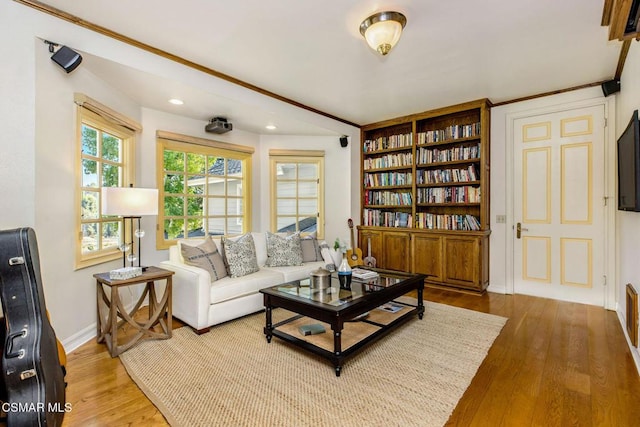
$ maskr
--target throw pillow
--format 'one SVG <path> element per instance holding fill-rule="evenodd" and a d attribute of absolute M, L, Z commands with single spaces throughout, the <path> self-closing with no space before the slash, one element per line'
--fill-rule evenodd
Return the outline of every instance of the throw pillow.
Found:
<path fill-rule="evenodd" d="M 325 240 L 319 243 L 320 252 L 328 270 L 330 271 L 334 271 L 337 267 L 334 263 L 329 247 Z"/>
<path fill-rule="evenodd" d="M 238 238 L 232 239 L 223 237 L 222 241 L 226 263 L 229 275 L 232 277 L 241 277 L 259 271 L 259 267 L 257 261 L 255 245 L 251 233 L 246 233 Z"/>
<path fill-rule="evenodd" d="M 302 264 L 303 260 L 300 237 L 299 232 L 288 236 L 282 236 L 266 231 L 267 255 L 266 265 L 271 267 L 284 266 L 297 266 Z"/>
<path fill-rule="evenodd" d="M 300 241 L 302 253 L 302 262 L 310 262 L 321 261 L 323 260 L 319 245 L 314 232 L 311 235 L 301 238 Z"/>
<path fill-rule="evenodd" d="M 223 259 L 211 237 L 207 236 L 202 244 L 195 246 L 191 246 L 182 242 L 180 244 L 180 250 L 185 263 L 185 264 L 198 267 L 207 270 L 211 277 L 211 282 L 227 276 L 227 270 Z"/>

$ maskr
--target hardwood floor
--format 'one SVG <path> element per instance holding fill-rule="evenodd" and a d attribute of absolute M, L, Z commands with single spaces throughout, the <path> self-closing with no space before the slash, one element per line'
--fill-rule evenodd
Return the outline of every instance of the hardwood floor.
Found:
<path fill-rule="evenodd" d="M 640 426 L 640 380 L 616 314 L 597 307 L 519 295 L 487 294 L 481 297 L 427 288 L 424 299 L 510 318 L 446 425 L 456 426 Z M 91 341 L 68 355 L 67 398 L 73 409 L 65 415 L 63 426 L 168 425 L 163 417 L 131 380 L 118 358 L 111 359 L 104 345 Z M 175 327 L 181 326 L 180 322 L 174 322 Z"/>

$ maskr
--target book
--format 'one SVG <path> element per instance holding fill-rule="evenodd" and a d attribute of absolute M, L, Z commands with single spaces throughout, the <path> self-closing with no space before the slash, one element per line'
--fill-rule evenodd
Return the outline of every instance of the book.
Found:
<path fill-rule="evenodd" d="M 377 308 L 391 313 L 395 313 L 401 310 L 404 306 L 393 302 L 391 302 L 384 304 Z"/>
<path fill-rule="evenodd" d="M 378 273 L 377 273 L 373 271 L 359 268 L 355 268 L 352 270 L 352 274 L 354 278 L 362 280 L 366 280 L 373 279 L 379 277 Z"/>
<path fill-rule="evenodd" d="M 322 324 L 317 323 L 315 324 L 309 324 L 300 326 L 299 329 L 300 333 L 304 336 L 313 335 L 324 333 L 327 332 Z"/>

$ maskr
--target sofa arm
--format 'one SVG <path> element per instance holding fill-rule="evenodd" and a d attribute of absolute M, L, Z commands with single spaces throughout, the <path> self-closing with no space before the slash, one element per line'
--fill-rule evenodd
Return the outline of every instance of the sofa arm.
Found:
<path fill-rule="evenodd" d="M 208 319 L 209 317 L 211 281 L 210 275 L 206 270 L 196 267 L 169 260 L 160 262 L 161 267 L 175 272 L 172 281 L 172 310 L 174 315 L 198 331 L 210 327 Z"/>

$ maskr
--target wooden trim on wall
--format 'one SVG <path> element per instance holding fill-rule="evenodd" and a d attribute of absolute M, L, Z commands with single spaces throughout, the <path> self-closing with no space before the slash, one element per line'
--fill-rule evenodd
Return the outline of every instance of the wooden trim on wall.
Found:
<path fill-rule="evenodd" d="M 629 282 L 626 286 L 626 326 L 629 337 L 633 346 L 638 347 L 638 295 L 633 286 Z"/>
<path fill-rule="evenodd" d="M 139 132 L 142 131 L 142 127 L 140 123 L 114 110 L 94 99 L 82 93 L 74 93 L 74 103 L 80 107 L 86 108 L 87 110 L 91 111 L 108 120 L 112 121 L 133 131 Z"/>
<path fill-rule="evenodd" d="M 223 142 L 202 138 L 179 134 L 167 131 L 157 130 L 156 133 L 156 137 L 162 139 L 173 141 L 193 144 L 222 149 L 251 154 L 255 153 L 255 148 L 247 146 Z"/>
<path fill-rule="evenodd" d="M 620 53 L 616 70 L 615 75 L 615 79 L 619 80 L 622 74 L 623 70 L 631 43 L 631 40 L 625 40 L 622 44 Z"/>
<path fill-rule="evenodd" d="M 602 81 L 586 84 L 563 89 L 556 90 L 537 94 L 509 100 L 500 102 L 493 103 L 493 107 L 505 105 L 529 100 L 563 93 L 596 86 L 601 86 L 605 82 L 610 80 Z"/>
<path fill-rule="evenodd" d="M 611 22 L 612 10 L 613 4 L 615 0 L 604 0 L 603 12 L 601 22 L 601 26 L 609 26 Z"/>
<path fill-rule="evenodd" d="M 360 125 L 325 112 L 319 110 L 244 81 L 173 54 L 111 30 L 107 28 L 82 19 L 69 13 L 36 0 L 13 0 L 16 2 L 63 20 L 138 48 L 202 72 L 277 100 L 351 126 L 359 128 Z"/>
<path fill-rule="evenodd" d="M 300 150 L 278 149 L 269 149 L 269 156 L 280 156 L 311 157 L 325 157 L 325 150 Z"/>

